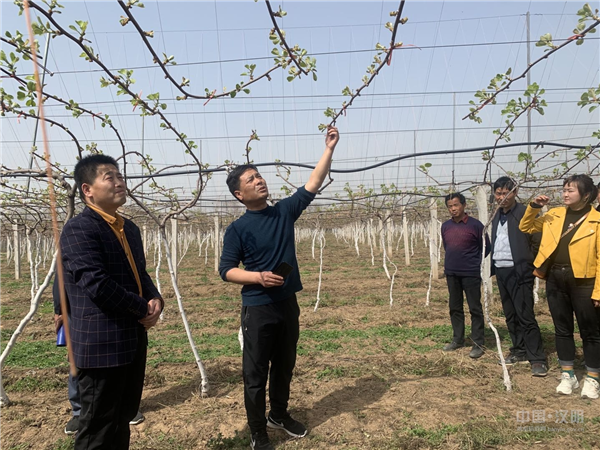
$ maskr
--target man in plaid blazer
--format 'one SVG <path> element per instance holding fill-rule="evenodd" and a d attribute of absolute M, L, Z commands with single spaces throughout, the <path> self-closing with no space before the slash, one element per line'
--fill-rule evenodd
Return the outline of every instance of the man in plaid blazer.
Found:
<path fill-rule="evenodd" d="M 83 212 L 66 223 L 60 239 L 65 279 L 65 286 L 71 314 L 70 329 L 75 364 L 79 373 L 79 387 L 81 398 L 81 411 L 79 429 L 75 442 L 75 449 L 127 449 L 129 445 L 129 422 L 136 415 L 140 403 L 145 372 L 147 344 L 147 330 L 156 324 L 164 303 L 146 270 L 143 246 L 139 229 L 134 223 L 121 217 L 116 210 L 126 202 L 126 186 L 115 159 L 105 155 L 89 155 L 78 162 L 75 168 L 75 181 L 86 207 Z"/>

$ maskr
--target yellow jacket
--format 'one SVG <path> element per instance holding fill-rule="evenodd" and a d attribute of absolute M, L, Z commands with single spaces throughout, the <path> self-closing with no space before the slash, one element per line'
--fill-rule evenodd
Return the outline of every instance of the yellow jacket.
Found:
<path fill-rule="evenodd" d="M 575 278 L 596 278 L 592 299 L 600 300 L 600 213 L 590 206 L 590 213 L 576 231 L 569 244 L 569 254 L 571 265 Z M 556 249 L 563 231 L 563 226 L 567 209 L 566 207 L 553 208 L 541 217 L 535 217 L 541 210 L 529 205 L 519 225 L 520 230 L 526 233 L 542 232 L 541 242 L 537 256 L 533 265 L 538 268 L 549 258 Z"/>

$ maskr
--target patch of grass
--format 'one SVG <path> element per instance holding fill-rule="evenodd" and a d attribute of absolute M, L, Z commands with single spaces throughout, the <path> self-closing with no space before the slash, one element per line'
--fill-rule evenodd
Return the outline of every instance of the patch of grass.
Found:
<path fill-rule="evenodd" d="M 207 448 L 211 450 L 221 450 L 240 449 L 244 449 L 248 448 L 250 444 L 250 440 L 249 436 L 240 436 L 239 432 L 235 431 L 234 437 L 230 438 L 226 438 L 220 433 L 215 437 L 209 439 L 207 443 Z"/>
<path fill-rule="evenodd" d="M 43 392 L 66 389 L 67 385 L 66 378 L 62 381 L 55 379 L 39 378 L 30 376 L 26 376 L 19 379 L 12 383 L 5 386 L 7 392 Z"/>
<path fill-rule="evenodd" d="M 424 354 L 429 352 L 435 349 L 436 347 L 428 345 L 412 344 L 410 344 L 410 348 L 414 350 L 415 350 L 416 353 Z"/>
<path fill-rule="evenodd" d="M 331 379 L 342 378 L 346 376 L 346 369 L 342 367 L 328 367 L 323 370 L 317 373 L 317 380 L 327 379 Z"/>
<path fill-rule="evenodd" d="M 2 305 L 0 309 L 0 318 L 3 320 L 7 320 L 16 319 L 17 317 L 13 307 L 9 306 Z M 4 284 L 3 287 L 4 289 Z"/>
<path fill-rule="evenodd" d="M 24 279 L 21 279 L 19 280 L 3 281 L 2 284 L 3 289 L 27 289 L 29 292 L 30 284 L 29 280 Z"/>
<path fill-rule="evenodd" d="M 429 445 L 437 447 L 445 441 L 448 435 L 456 433 L 460 428 L 460 426 L 452 425 L 446 425 L 442 424 L 440 428 L 426 429 L 420 425 L 417 425 L 409 428 L 406 432 L 408 436 L 421 438 L 426 441 Z"/>
<path fill-rule="evenodd" d="M 8 341 L 14 332 L 16 330 L 9 328 L 4 328 L 0 330 L 0 341 L 4 344 Z M 4 348 L 3 344 L 2 348 Z"/>
<path fill-rule="evenodd" d="M 332 353 L 342 348 L 342 344 L 335 342 L 323 342 L 325 343 L 318 344 L 315 348 L 317 351 L 322 352 L 327 352 Z"/>
<path fill-rule="evenodd" d="M 23 444 L 16 444 L 18 445 L 8 447 L 7 450 L 26 450 L 30 448 L 30 445 L 26 443 L 21 443 Z"/>
<path fill-rule="evenodd" d="M 54 313 L 54 306 L 52 301 L 47 301 L 45 302 L 41 302 L 38 308 L 37 314 L 41 315 L 42 316 L 46 316 L 53 315 Z"/>
<path fill-rule="evenodd" d="M 238 320 L 237 318 L 229 317 L 225 318 L 221 318 L 213 322 L 212 325 L 219 328 L 223 327 L 227 324 L 231 323 Z"/>
<path fill-rule="evenodd" d="M 185 334 L 185 330 L 184 326 L 182 322 L 176 322 L 178 323 L 174 323 L 164 326 L 163 330 L 174 330 L 182 332 Z M 193 322 L 188 321 L 189 326 L 191 330 L 202 330 L 205 326 L 205 324 L 200 321 L 191 321 Z"/>
<path fill-rule="evenodd" d="M 26 339 L 22 336 L 16 343 L 6 361 L 6 366 L 20 367 L 25 368 L 52 368 L 60 366 L 66 366 L 67 362 L 65 357 L 66 353 L 65 349 L 56 346 L 56 342 L 53 340 L 42 341 L 38 340 L 34 341 Z"/>
<path fill-rule="evenodd" d="M 74 447 L 74 438 L 66 437 L 65 438 L 61 438 L 50 447 L 50 450 L 72 450 Z"/>
<path fill-rule="evenodd" d="M 350 329 L 341 330 L 337 329 L 311 329 L 301 331 L 301 335 L 298 350 L 298 355 L 306 355 L 324 352 L 333 352 L 343 348 L 343 343 L 353 343 L 363 346 L 371 347 L 376 346 L 386 353 L 395 353 L 401 344 L 411 341 L 421 342 L 425 339 L 430 339 L 437 343 L 446 342 L 452 333 L 451 325 L 437 325 L 433 327 L 411 328 L 392 325 L 382 325 L 377 327 L 369 328 L 364 330 Z M 425 351 L 424 347 L 420 350 Z"/>
<path fill-rule="evenodd" d="M 357 305 L 374 306 L 372 305 L 379 306 L 386 304 L 389 300 L 386 296 L 386 298 L 373 294 L 369 293 L 369 294 L 358 296 L 344 297 L 336 301 L 336 306 L 355 306 Z"/>
<path fill-rule="evenodd" d="M 186 335 L 183 331 L 181 334 L 158 335 L 149 337 L 148 351 L 148 360 L 149 364 L 194 362 L 194 358 Z M 205 333 L 199 336 L 194 336 L 195 341 L 200 357 L 204 360 L 208 360 L 215 359 L 222 356 L 240 356 L 240 349 L 236 331 L 236 333 L 220 334 L 211 334 Z"/>
<path fill-rule="evenodd" d="M 374 328 L 370 330 L 376 336 L 393 338 L 402 342 L 413 340 L 421 341 L 426 338 L 428 338 L 439 343 L 446 342 L 452 334 L 452 328 L 450 324 L 446 325 L 438 325 L 431 327 L 425 327 L 421 328 L 417 327 L 403 327 L 390 325 L 386 325 Z"/>
<path fill-rule="evenodd" d="M 409 449 L 431 448 L 433 449 L 458 448 L 466 450 L 481 450 L 514 444 L 528 444 L 549 442 L 559 435 L 567 436 L 574 443 L 583 448 L 597 448 L 598 438 L 595 430 L 571 427 L 562 432 L 550 431 L 518 431 L 518 424 L 506 416 L 497 416 L 497 417 L 477 419 L 458 425 L 449 425 L 445 424 L 432 428 L 425 428 L 420 425 L 412 425 L 399 429 L 392 438 L 385 441 L 376 443 L 375 448 L 388 449 L 404 448 Z M 552 427 L 552 423 L 547 426 Z"/>
<path fill-rule="evenodd" d="M 131 442 L 130 449 L 135 450 L 159 449 L 164 450 L 187 450 L 192 448 L 196 448 L 196 442 L 180 440 L 174 437 L 168 436 L 163 433 L 156 434 L 146 434 L 144 438 L 139 439 L 134 442 Z"/>

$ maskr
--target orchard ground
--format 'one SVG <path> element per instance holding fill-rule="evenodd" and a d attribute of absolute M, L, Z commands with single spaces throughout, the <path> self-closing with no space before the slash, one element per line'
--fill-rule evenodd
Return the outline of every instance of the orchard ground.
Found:
<path fill-rule="evenodd" d="M 309 427 L 309 436 L 299 440 L 288 439 L 283 432 L 269 431 L 273 443 L 280 449 L 472 449 L 495 448 L 593 449 L 600 447 L 600 400 L 581 400 L 578 392 L 568 397 L 555 394 L 559 373 L 551 321 L 543 291 L 536 311 L 550 365 L 547 378 L 532 378 L 528 363 L 510 367 L 513 391 L 505 391 L 492 331 L 486 328 L 487 353 L 478 361 L 468 358 L 470 346 L 451 353 L 441 352 L 442 345 L 451 339 L 445 279 L 434 280 L 430 306 L 425 306 L 429 274 L 428 252 L 421 241 L 415 243 L 416 252 L 410 267 L 405 267 L 402 247 L 391 257 L 398 267 L 393 293 L 394 305 L 389 305 L 389 283 L 382 268 L 380 255 L 372 267 L 369 248 L 362 245 L 360 258 L 350 246 L 327 233 L 320 307 L 314 312 L 319 271 L 318 250 L 313 261 L 310 241 L 298 244 L 298 257 L 305 290 L 299 294 L 301 331 L 290 402 L 291 413 Z M 200 376 L 187 341 L 168 276 L 164 268 L 160 279 L 167 306 L 163 320 L 149 334 L 148 364 L 142 406 L 146 421 L 132 428 L 132 449 L 249 449 L 249 434 L 245 417 L 238 332 L 240 307 L 239 286 L 222 282 L 214 270 L 212 254 L 208 256 L 208 266 L 192 244 L 179 269 L 179 282 L 189 320 L 210 380 L 210 395 L 203 399 L 199 392 Z M 65 348 L 56 348 L 49 288 L 37 315 L 23 333 L 2 371 L 3 383 L 13 404 L 1 410 L 2 449 L 71 449 L 74 441 L 62 432 L 71 412 L 67 396 L 67 365 Z M 6 266 L 2 257 L 2 284 L 1 333 L 3 346 L 29 307 L 29 278 L 14 282 L 14 268 Z M 509 339 L 497 292 L 490 311 L 507 355 Z M 577 335 L 576 375 L 583 376 L 581 342 Z M 150 274 L 154 274 L 153 255 L 148 255 Z"/>

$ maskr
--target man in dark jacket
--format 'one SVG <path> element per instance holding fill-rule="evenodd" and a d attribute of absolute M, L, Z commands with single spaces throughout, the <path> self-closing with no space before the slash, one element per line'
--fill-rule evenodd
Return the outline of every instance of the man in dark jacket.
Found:
<path fill-rule="evenodd" d="M 73 435 L 77 433 L 79 429 L 79 418 L 81 411 L 80 397 L 78 385 L 78 377 L 69 373 L 68 380 L 68 396 L 72 411 L 72 417 L 67 423 L 64 429 L 65 434 L 69 435 Z M 54 316 L 55 332 L 59 333 L 60 328 L 64 325 L 60 302 L 60 293 L 58 280 L 58 276 L 55 276 L 52 293 L 53 294 Z M 130 425 L 138 425 L 146 419 L 139 410 L 135 417 L 130 421 Z"/>
<path fill-rule="evenodd" d="M 499 207 L 492 221 L 492 275 L 496 275 L 496 279 L 508 328 L 512 343 L 509 354 L 505 360 L 510 365 L 523 361 L 530 361 L 533 376 L 542 377 L 547 375 L 547 362 L 542 343 L 541 333 L 534 314 L 533 286 L 534 282 L 533 265 L 536 250 L 535 237 L 519 231 L 519 224 L 527 207 L 516 201 L 517 187 L 510 177 L 501 177 L 493 184 L 494 195 Z"/>
<path fill-rule="evenodd" d="M 334 150 L 340 137 L 336 127 L 328 127 L 325 150 L 305 186 L 299 188 L 292 196 L 280 201 L 274 206 L 268 205 L 269 192 L 266 183 L 254 165 L 238 166 L 232 170 L 227 179 L 228 187 L 235 198 L 246 206 L 246 212 L 228 227 L 224 236 L 223 249 L 219 270 L 223 280 L 243 285 L 241 322 L 243 337 L 243 366 L 244 400 L 251 436 L 251 447 L 255 450 L 270 450 L 274 448 L 270 442 L 267 432 L 267 427 L 284 431 L 292 437 L 303 437 L 308 433 L 305 425 L 292 418 L 288 411 L 291 381 L 296 359 L 296 348 L 299 336 L 299 321 L 300 311 L 295 294 L 303 289 L 295 253 L 294 223 L 313 200 L 328 173 Z M 269 383 L 270 411 L 266 419 L 266 391 L 267 379 Z M 239 267 L 241 261 L 243 269 Z"/>
<path fill-rule="evenodd" d="M 74 177 L 81 197 L 86 205 L 84 210 L 65 224 L 60 240 L 66 292 L 69 304 L 71 341 L 75 365 L 78 370 L 78 383 L 81 405 L 79 428 L 75 441 L 75 450 L 90 449 L 120 450 L 128 448 L 130 436 L 129 423 L 135 416 L 139 407 L 144 381 L 147 345 L 147 330 L 156 324 L 164 304 L 147 271 L 140 231 L 137 226 L 117 213 L 117 209 L 126 202 L 126 185 L 115 160 L 107 155 L 95 154 L 81 159 L 75 167 Z"/>

